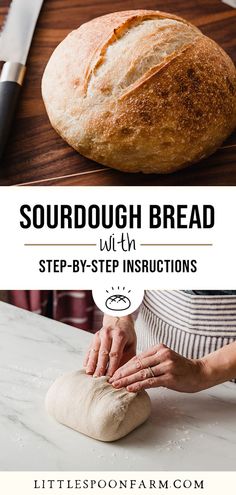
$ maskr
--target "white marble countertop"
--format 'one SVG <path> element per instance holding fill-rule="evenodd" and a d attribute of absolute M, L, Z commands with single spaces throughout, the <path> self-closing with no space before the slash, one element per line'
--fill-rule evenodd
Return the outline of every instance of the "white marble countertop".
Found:
<path fill-rule="evenodd" d="M 95 471 L 114 470 L 235 470 L 236 428 L 236 385 L 229 383 L 195 394 L 182 394 L 162 389 L 149 391 L 153 406 L 151 418 L 143 425 L 123 439 L 112 443 L 104 443 L 91 439 L 57 423 L 47 415 L 44 409 L 44 397 L 49 386 L 58 375 L 64 372 L 81 368 L 83 354 L 91 338 L 90 334 L 0 302 L 0 438 L 1 442 L 0 455 L 0 470 L 91 470 Z"/>

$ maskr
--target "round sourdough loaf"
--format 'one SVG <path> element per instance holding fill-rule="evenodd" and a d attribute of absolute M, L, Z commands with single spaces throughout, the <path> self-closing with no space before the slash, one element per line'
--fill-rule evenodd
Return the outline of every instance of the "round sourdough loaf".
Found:
<path fill-rule="evenodd" d="M 112 13 L 92 20 L 69 34 L 53 53 L 45 70 L 42 83 L 42 93 L 51 124 L 68 143 L 84 156 L 111 167 L 128 172 L 170 173 L 208 156 L 220 145 L 236 126 L 236 72 L 234 64 L 225 52 L 212 40 L 202 34 L 200 30 L 185 20 L 164 12 L 143 10 Z"/>

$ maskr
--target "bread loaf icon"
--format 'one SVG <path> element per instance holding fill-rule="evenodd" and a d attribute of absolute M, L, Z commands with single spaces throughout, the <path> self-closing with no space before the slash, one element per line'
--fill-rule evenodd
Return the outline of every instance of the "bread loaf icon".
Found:
<path fill-rule="evenodd" d="M 117 294 L 109 296 L 105 302 L 105 306 L 108 307 L 106 308 L 112 311 L 122 311 L 126 310 L 131 306 L 131 302 L 129 298 L 127 296 L 120 294 Z"/>

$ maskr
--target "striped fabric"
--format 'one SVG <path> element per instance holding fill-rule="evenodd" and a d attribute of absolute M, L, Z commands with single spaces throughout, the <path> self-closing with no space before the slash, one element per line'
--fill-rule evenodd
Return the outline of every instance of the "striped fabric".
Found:
<path fill-rule="evenodd" d="M 142 351 L 158 343 L 163 343 L 180 354 L 188 358 L 200 358 L 230 343 L 236 341 L 236 295 L 217 295 L 198 296 L 186 293 L 182 291 L 146 291 L 145 296 L 136 323 L 136 329 L 138 340 L 138 349 Z"/>
<path fill-rule="evenodd" d="M 45 290 L 15 291 L 9 291 L 9 302 L 20 308 L 28 310 L 38 314 L 52 318 L 56 320 L 93 333 L 100 329 L 102 325 L 102 320 L 103 316 L 101 312 L 94 303 L 91 291 L 75 290 L 67 290 L 63 291 L 57 290 L 51 291 Z"/>

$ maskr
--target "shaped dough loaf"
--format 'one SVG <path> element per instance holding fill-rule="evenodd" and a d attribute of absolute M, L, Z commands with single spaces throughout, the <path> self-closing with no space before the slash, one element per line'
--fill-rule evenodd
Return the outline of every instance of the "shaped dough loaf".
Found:
<path fill-rule="evenodd" d="M 66 374 L 58 378 L 50 388 L 46 396 L 46 411 L 59 422 L 79 432 L 98 440 L 105 441 L 113 441 L 121 438 L 143 423 L 149 417 L 151 410 L 151 402 L 148 394 L 144 391 L 137 394 L 128 392 L 125 388 L 117 390 L 113 388 L 108 382 L 108 377 L 93 378 L 92 376 L 86 375 L 85 371 L 81 370 Z"/>

